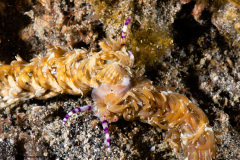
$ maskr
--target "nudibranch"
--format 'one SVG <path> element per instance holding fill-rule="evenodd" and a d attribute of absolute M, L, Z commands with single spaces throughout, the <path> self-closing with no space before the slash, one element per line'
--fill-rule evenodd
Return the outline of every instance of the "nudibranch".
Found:
<path fill-rule="evenodd" d="M 83 95 L 92 90 L 92 98 L 94 102 L 94 106 L 85 106 L 74 109 L 64 117 L 63 122 L 64 124 L 72 114 L 84 111 L 92 111 L 101 121 L 105 134 L 107 147 L 110 151 L 110 136 L 108 127 L 108 123 L 115 122 L 120 118 L 130 121 L 137 120 L 170 131 L 167 138 L 176 145 L 176 149 L 182 148 L 185 155 L 185 159 L 198 160 L 208 160 L 215 157 L 215 152 L 217 148 L 213 131 L 209 124 L 208 118 L 202 110 L 191 102 L 186 96 L 154 86 L 150 80 L 142 78 L 140 73 L 134 67 L 134 57 L 132 53 L 126 49 L 125 45 L 126 41 L 127 27 L 130 21 L 129 17 L 124 25 L 120 40 L 111 40 L 107 42 L 100 42 L 101 51 L 97 52 L 89 52 L 84 49 L 78 49 L 68 52 L 58 47 L 48 46 L 48 56 L 44 57 L 39 56 L 33 59 L 28 63 L 24 61 L 19 56 L 9 65 L 0 63 L 0 107 L 3 108 L 21 101 L 27 100 L 32 98 L 45 99 L 64 93 L 79 95 Z"/>

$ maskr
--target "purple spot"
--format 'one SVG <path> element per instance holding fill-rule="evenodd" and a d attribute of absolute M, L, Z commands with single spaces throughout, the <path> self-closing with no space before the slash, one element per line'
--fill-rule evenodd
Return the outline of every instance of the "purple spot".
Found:
<path fill-rule="evenodd" d="M 79 113 L 80 111 L 81 113 L 81 108 L 77 108 Z"/>
<path fill-rule="evenodd" d="M 129 17 L 125 23 L 125 25 L 129 25 L 127 24 L 129 23 L 131 19 Z"/>
<path fill-rule="evenodd" d="M 109 133 L 107 126 L 105 129 L 104 127 L 104 132 L 107 133 Z"/>
<path fill-rule="evenodd" d="M 107 144 L 107 148 L 110 148 L 109 144 L 108 146 Z"/>
<path fill-rule="evenodd" d="M 105 120 L 101 122 L 103 123 L 101 124 L 107 123 L 107 121 Z"/>
<path fill-rule="evenodd" d="M 91 110 L 92 107 L 90 106 L 88 106 L 88 110 Z"/>
<path fill-rule="evenodd" d="M 127 37 L 125 36 L 121 36 L 122 39 Z"/>
<path fill-rule="evenodd" d="M 130 56 L 133 55 L 131 51 L 128 51 L 128 52 Z"/>
<path fill-rule="evenodd" d="M 67 120 L 69 118 L 69 114 L 68 113 L 65 117 Z"/>
<path fill-rule="evenodd" d="M 72 109 L 72 113 L 76 113 L 75 108 L 73 111 Z"/>
<path fill-rule="evenodd" d="M 109 143 L 110 141 L 110 139 L 105 140 Z"/>
<path fill-rule="evenodd" d="M 116 119 L 115 120 L 116 122 Z"/>

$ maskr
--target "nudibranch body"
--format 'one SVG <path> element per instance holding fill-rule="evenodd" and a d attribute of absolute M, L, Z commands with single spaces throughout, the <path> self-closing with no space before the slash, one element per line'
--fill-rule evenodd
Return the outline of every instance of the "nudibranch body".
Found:
<path fill-rule="evenodd" d="M 134 55 L 129 51 L 127 51 L 125 46 L 127 26 L 130 21 L 130 17 L 124 25 L 121 39 L 117 41 L 101 42 L 99 44 L 102 50 L 98 52 L 89 52 L 83 49 L 70 52 L 49 46 L 49 56 L 45 57 L 39 57 L 32 59 L 30 63 L 25 62 L 19 57 L 9 65 L 0 64 L 0 97 L 1 95 L 0 104 L 2 108 L 21 101 L 33 98 L 46 99 L 62 93 L 66 93 L 78 95 L 83 95 L 92 89 L 92 98 L 94 102 L 94 106 L 85 106 L 74 109 L 64 117 L 63 122 L 64 124 L 72 114 L 84 111 L 93 111 L 98 118 L 102 121 L 102 125 L 105 133 L 107 148 L 110 148 L 110 136 L 108 127 L 108 123 L 114 122 L 121 118 L 130 121 L 137 120 L 169 131 L 168 139 L 175 144 L 176 149 L 182 148 L 185 155 L 185 159 L 198 160 L 208 160 L 215 156 L 216 146 L 214 134 L 212 129 L 208 124 L 208 119 L 202 110 L 191 102 L 186 96 L 156 87 L 152 83 L 149 79 L 140 78 L 140 75 L 134 67 Z"/>

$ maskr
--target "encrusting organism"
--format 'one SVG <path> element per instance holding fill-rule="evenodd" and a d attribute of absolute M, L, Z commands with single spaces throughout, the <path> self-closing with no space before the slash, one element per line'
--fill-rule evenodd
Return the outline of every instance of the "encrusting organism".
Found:
<path fill-rule="evenodd" d="M 130 17 L 125 23 L 120 40 L 112 40 L 108 42 L 100 42 L 99 44 L 102 50 L 98 52 L 89 52 L 83 49 L 75 49 L 74 51 L 68 52 L 60 48 L 56 48 L 52 46 L 48 46 L 48 57 L 42 57 L 39 56 L 33 59 L 28 63 L 24 61 L 18 56 L 10 65 L 0 64 L 0 85 L 1 89 L 0 93 L 1 97 L 0 102 L 1 108 L 32 98 L 45 99 L 64 93 L 79 95 L 83 95 L 92 89 L 92 98 L 94 102 L 94 106 L 85 106 L 77 108 L 66 115 L 63 121 L 64 124 L 72 114 L 83 111 L 92 111 L 102 121 L 102 125 L 105 132 L 107 147 L 110 151 L 110 138 L 108 127 L 108 123 L 114 122 L 123 117 L 126 121 L 139 120 L 145 123 L 165 129 L 169 131 L 167 138 L 176 146 L 176 150 L 182 147 L 186 159 L 196 159 L 207 160 L 215 157 L 215 153 L 217 148 L 213 131 L 209 124 L 208 118 L 200 108 L 195 105 L 185 96 L 153 85 L 149 79 L 142 78 L 140 71 L 134 68 L 134 57 L 132 53 L 126 50 L 125 44 L 126 40 L 127 27 L 130 21 Z"/>

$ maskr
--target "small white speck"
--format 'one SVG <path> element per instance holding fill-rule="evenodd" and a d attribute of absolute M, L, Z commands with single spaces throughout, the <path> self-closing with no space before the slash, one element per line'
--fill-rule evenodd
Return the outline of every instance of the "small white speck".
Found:
<path fill-rule="evenodd" d="M 10 144 L 14 144 L 14 140 L 12 139 L 10 139 Z"/>
<path fill-rule="evenodd" d="M 124 77 L 123 80 L 122 85 L 126 86 L 130 84 L 130 78 L 128 77 Z"/>
<path fill-rule="evenodd" d="M 163 94 L 168 95 L 168 94 L 173 92 L 169 91 L 162 91 L 162 93 L 165 93 Z"/>
<path fill-rule="evenodd" d="M 182 141 L 183 144 L 186 145 L 186 142 L 188 141 Z"/>
<path fill-rule="evenodd" d="M 150 147 L 152 148 L 149 150 L 154 151 L 155 151 L 155 146 L 152 146 L 154 147 Z"/>
<path fill-rule="evenodd" d="M 53 69 L 51 72 L 51 74 L 56 74 L 56 69 Z"/>
<path fill-rule="evenodd" d="M 93 136 L 90 134 L 88 134 L 88 138 L 91 138 Z"/>
<path fill-rule="evenodd" d="M 181 137 L 184 138 L 191 136 L 191 134 L 182 134 L 181 132 Z"/>
<path fill-rule="evenodd" d="M 212 131 L 213 132 L 212 128 L 210 127 L 205 126 L 205 131 Z"/>

